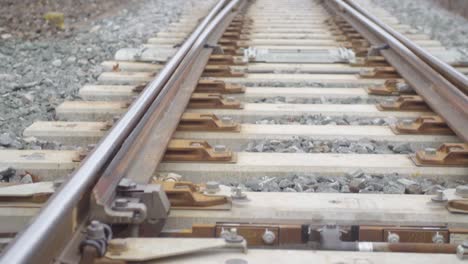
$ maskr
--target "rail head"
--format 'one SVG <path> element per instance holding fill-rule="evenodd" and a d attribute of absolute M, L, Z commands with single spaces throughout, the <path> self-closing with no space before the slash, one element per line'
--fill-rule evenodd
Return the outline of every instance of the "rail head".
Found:
<path fill-rule="evenodd" d="M 434 68 L 398 39 L 379 25 L 383 23 L 376 18 L 376 22 L 373 21 L 347 3 L 348 0 L 333 0 L 325 2 L 335 13 L 343 18 L 371 43 L 378 46 L 388 45 L 389 49 L 384 49 L 380 51 L 385 58 L 415 90 L 420 96 L 424 98 L 428 105 L 445 120 L 452 130 L 461 138 L 465 141 L 468 141 L 468 96 L 464 93 L 463 88 L 453 85 L 443 74 Z"/>

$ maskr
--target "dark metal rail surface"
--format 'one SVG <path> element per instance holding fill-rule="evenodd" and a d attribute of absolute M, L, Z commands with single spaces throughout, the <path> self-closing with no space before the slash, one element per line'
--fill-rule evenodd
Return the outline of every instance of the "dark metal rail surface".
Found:
<path fill-rule="evenodd" d="M 466 93 L 466 77 L 462 76 L 458 73 L 450 66 L 440 61 L 400 34 L 396 32 L 360 7 L 351 0 L 334 0 L 325 2 L 335 13 L 343 18 L 371 43 L 378 46 L 388 45 L 388 49 L 379 50 L 385 58 L 415 90 L 435 112 L 439 114 L 456 134 L 465 141 L 468 141 L 468 97 Z"/>

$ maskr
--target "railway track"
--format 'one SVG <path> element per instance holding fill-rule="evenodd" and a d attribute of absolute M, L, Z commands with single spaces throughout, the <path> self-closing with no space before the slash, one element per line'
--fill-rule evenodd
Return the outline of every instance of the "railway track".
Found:
<path fill-rule="evenodd" d="M 10 185 L 0 188 L 0 227 L 5 247 L 1 263 L 129 263 L 145 261 L 151 263 L 265 263 L 273 262 L 316 263 L 461 263 L 468 253 L 468 228 L 467 219 L 468 133 L 467 64 L 457 52 L 445 50 L 440 43 L 414 31 L 379 9 L 362 9 L 363 0 L 293 0 L 271 1 L 220 0 L 213 3 L 212 9 L 183 14 L 178 22 L 148 41 L 143 47 L 118 50 L 114 60 L 103 62 L 104 72 L 97 83 L 84 86 L 80 91 L 81 101 L 68 101 L 56 108 L 57 122 L 38 121 L 24 131 L 25 136 L 83 147 L 79 150 L 0 150 L 0 166 L 23 170 L 34 177 L 34 184 Z"/>

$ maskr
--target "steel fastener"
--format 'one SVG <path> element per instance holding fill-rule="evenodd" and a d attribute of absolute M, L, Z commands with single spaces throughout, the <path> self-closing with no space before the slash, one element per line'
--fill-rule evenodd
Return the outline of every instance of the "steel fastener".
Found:
<path fill-rule="evenodd" d="M 239 200 L 244 200 L 248 197 L 247 196 L 243 191 L 241 187 L 234 187 L 232 190 L 232 196 L 231 194 L 232 199 Z"/>
<path fill-rule="evenodd" d="M 430 156 L 436 155 L 437 151 L 435 148 L 425 148 L 424 151 L 426 155 L 432 155 Z"/>
<path fill-rule="evenodd" d="M 214 181 L 209 181 L 206 183 L 206 187 L 205 189 L 207 193 L 215 193 L 220 190 L 220 184 L 218 182 Z"/>
<path fill-rule="evenodd" d="M 436 195 L 431 198 L 432 201 L 435 202 L 443 202 L 447 201 L 447 198 L 446 198 L 444 193 L 443 190 L 437 190 Z"/>
<path fill-rule="evenodd" d="M 387 242 L 390 243 L 397 243 L 401 240 L 400 239 L 399 235 L 395 233 L 389 232 L 387 238 Z"/>
<path fill-rule="evenodd" d="M 232 125 L 233 123 L 233 119 L 230 117 L 222 117 L 221 120 L 223 124 L 228 125 Z"/>
<path fill-rule="evenodd" d="M 215 151 L 213 152 L 219 153 L 226 152 L 227 149 L 225 145 L 215 145 L 213 149 Z"/>
<path fill-rule="evenodd" d="M 402 124 L 406 126 L 409 126 L 413 124 L 413 120 L 409 119 L 405 119 L 401 121 Z"/>
<path fill-rule="evenodd" d="M 463 244 L 458 245 L 457 248 L 456 254 L 458 258 L 462 260 L 467 258 L 468 254 L 468 241 L 466 240 L 461 243 Z"/>
<path fill-rule="evenodd" d="M 445 240 L 443 235 L 442 235 L 438 232 L 436 232 L 432 238 L 432 242 L 436 244 L 441 244 L 445 243 Z"/>
<path fill-rule="evenodd" d="M 262 234 L 262 239 L 265 244 L 270 245 L 274 243 L 276 239 L 276 234 L 271 231 L 267 229 L 266 229 L 263 235 Z"/>
<path fill-rule="evenodd" d="M 237 233 L 237 228 L 230 228 L 228 231 L 223 229 L 222 233 L 221 231 L 221 236 L 229 243 L 239 243 L 244 241 L 244 238 Z"/>

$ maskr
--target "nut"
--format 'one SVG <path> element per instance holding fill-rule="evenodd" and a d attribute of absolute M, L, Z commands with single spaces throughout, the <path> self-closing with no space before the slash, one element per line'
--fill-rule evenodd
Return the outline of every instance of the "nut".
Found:
<path fill-rule="evenodd" d="M 208 181 L 206 184 L 206 189 L 205 189 L 207 193 L 215 193 L 220 190 L 220 184 L 218 182 L 214 181 Z"/>
<path fill-rule="evenodd" d="M 215 153 L 216 152 L 219 153 L 226 152 L 227 149 L 225 145 L 215 145 L 213 149 Z"/>
<path fill-rule="evenodd" d="M 387 238 L 387 242 L 390 243 L 399 243 L 400 239 L 399 235 L 398 234 L 389 232 Z"/>
<path fill-rule="evenodd" d="M 445 243 L 445 240 L 443 235 L 442 235 L 438 232 L 436 232 L 432 238 L 432 242 L 436 244 L 441 244 Z"/>
<path fill-rule="evenodd" d="M 437 190 L 436 195 L 431 198 L 432 201 L 435 202 L 443 202 L 447 201 L 447 198 L 446 198 L 444 193 L 443 190 Z"/>
<path fill-rule="evenodd" d="M 432 156 L 437 154 L 437 150 L 434 148 L 425 148 L 424 151 L 426 155 L 430 155 Z"/>
<path fill-rule="evenodd" d="M 262 239 L 265 244 L 270 245 L 274 243 L 276 239 L 276 234 L 271 231 L 267 229 L 266 229 L 263 235 L 262 234 Z"/>
<path fill-rule="evenodd" d="M 221 120 L 223 124 L 228 125 L 232 125 L 233 123 L 233 119 L 230 117 L 222 117 Z"/>

